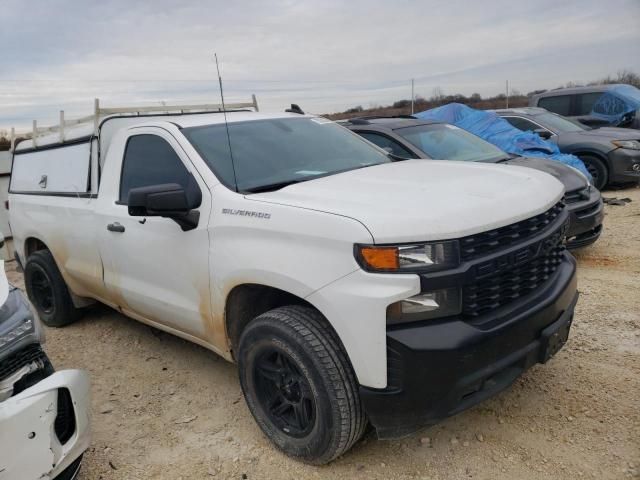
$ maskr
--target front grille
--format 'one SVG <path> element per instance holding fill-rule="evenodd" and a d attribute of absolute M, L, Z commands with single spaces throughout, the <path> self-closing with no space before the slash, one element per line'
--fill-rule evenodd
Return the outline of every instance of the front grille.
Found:
<path fill-rule="evenodd" d="M 558 243 L 546 253 L 522 265 L 495 275 L 484 278 L 477 283 L 463 288 L 463 296 L 462 315 L 468 320 L 472 320 L 514 301 L 541 287 L 554 273 L 562 262 L 565 248 L 562 243 Z"/>
<path fill-rule="evenodd" d="M 581 218 L 592 215 L 593 214 L 600 208 L 600 204 L 601 203 L 597 202 L 584 208 L 579 210 L 577 210 L 574 212 L 577 217 Z"/>
<path fill-rule="evenodd" d="M 61 444 L 66 444 L 71 438 L 75 432 L 76 426 L 73 404 L 69 390 L 65 388 L 58 389 L 57 410 L 57 415 L 55 419 L 54 428 L 57 437 Z"/>
<path fill-rule="evenodd" d="M 523 241 L 537 234 L 553 222 L 562 213 L 564 206 L 563 202 L 559 202 L 550 209 L 543 213 L 522 221 L 503 227 L 473 235 L 460 239 L 460 255 L 462 261 L 467 261 L 478 257 Z"/>
<path fill-rule="evenodd" d="M 38 344 L 31 344 L 17 352 L 14 353 L 0 362 L 0 381 L 8 377 L 26 365 L 39 361 L 46 363 L 47 359 L 46 355 Z"/>

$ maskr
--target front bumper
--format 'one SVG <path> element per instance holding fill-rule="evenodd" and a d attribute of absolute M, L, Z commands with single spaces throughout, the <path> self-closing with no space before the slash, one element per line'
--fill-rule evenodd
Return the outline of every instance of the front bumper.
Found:
<path fill-rule="evenodd" d="M 574 308 L 578 298 L 575 261 L 571 255 L 565 252 L 565 259 L 545 288 L 536 292 L 533 296 L 514 305 L 508 305 L 492 313 L 495 318 L 477 325 L 457 319 L 409 324 L 387 331 L 388 372 L 388 386 L 384 389 L 360 388 L 360 394 L 366 411 L 380 438 L 395 438 L 410 434 L 420 428 L 467 409 L 506 388 L 519 376 L 534 364 L 544 362 L 563 345 L 572 321 Z"/>
<path fill-rule="evenodd" d="M 14 396 L 0 403 L 0 480 L 30 479 L 53 479 L 72 463 L 88 448 L 90 440 L 89 405 L 89 378 L 86 372 L 79 370 L 64 370 L 53 374 Z M 75 430 L 69 438 L 62 442 L 57 436 L 55 425 L 59 412 L 58 403 L 60 389 L 66 389 L 70 395 L 75 424 Z"/>
<path fill-rule="evenodd" d="M 640 183 L 640 150 L 634 150 L 622 148 L 617 148 L 608 153 L 610 167 L 609 178 L 609 183 Z"/>
<path fill-rule="evenodd" d="M 601 235 L 603 228 L 602 224 L 604 219 L 604 205 L 599 191 L 595 188 L 591 188 L 588 199 L 567 204 L 567 208 L 570 216 L 570 223 L 567 235 L 567 248 L 574 249 L 587 246 L 595 242 Z"/>

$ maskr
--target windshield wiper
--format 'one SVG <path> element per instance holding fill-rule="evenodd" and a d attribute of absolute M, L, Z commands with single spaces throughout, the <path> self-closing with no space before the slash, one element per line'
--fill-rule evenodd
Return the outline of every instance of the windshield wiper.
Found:
<path fill-rule="evenodd" d="M 508 154 L 500 157 L 499 157 L 496 163 L 501 163 L 520 157 L 517 155 Z"/>
<path fill-rule="evenodd" d="M 387 153 L 387 155 L 391 160 L 393 162 L 403 161 L 407 160 L 411 160 L 411 158 L 402 157 L 394 154 L 392 153 Z"/>
<path fill-rule="evenodd" d="M 290 180 L 278 182 L 273 183 L 249 188 L 244 190 L 244 192 L 251 193 L 256 193 L 272 191 L 278 190 L 290 185 L 302 182 L 309 179 L 301 179 L 297 180 Z"/>

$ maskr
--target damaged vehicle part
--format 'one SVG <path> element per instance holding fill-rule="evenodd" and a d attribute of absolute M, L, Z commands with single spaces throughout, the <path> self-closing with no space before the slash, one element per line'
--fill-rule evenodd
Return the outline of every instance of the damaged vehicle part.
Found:
<path fill-rule="evenodd" d="M 43 329 L 25 297 L 19 289 L 8 284 L 4 270 L 4 261 L 0 262 L 0 316 L 0 480 L 74 479 L 79 469 L 81 458 L 89 443 L 89 428 L 88 407 L 89 383 L 87 373 L 77 370 L 55 372 L 41 345 L 44 341 Z"/>

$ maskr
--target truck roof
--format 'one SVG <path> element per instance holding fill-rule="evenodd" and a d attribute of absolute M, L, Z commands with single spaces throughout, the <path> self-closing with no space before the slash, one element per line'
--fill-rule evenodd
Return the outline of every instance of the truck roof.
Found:
<path fill-rule="evenodd" d="M 101 122 L 100 138 L 101 144 L 101 151 L 106 153 L 109 144 L 115 132 L 123 128 L 134 126 L 150 126 L 171 123 L 181 128 L 185 128 L 225 123 L 225 119 L 223 112 L 204 112 L 200 113 L 168 114 L 159 115 L 121 116 L 116 115 L 104 118 Z M 92 135 L 94 131 L 92 126 L 85 125 L 68 130 L 65 136 L 65 142 L 61 144 L 59 134 L 53 134 L 37 137 L 37 148 L 44 148 L 73 143 L 86 139 Z M 313 115 L 301 115 L 296 113 L 276 112 L 228 111 L 226 115 L 226 120 L 230 123 L 282 118 L 298 118 L 302 117 L 313 118 Z M 19 143 L 16 147 L 16 151 L 30 150 L 34 148 L 32 139 L 28 139 Z"/>
<path fill-rule="evenodd" d="M 101 125 L 108 124 L 111 131 L 132 126 L 155 125 L 166 123 L 172 123 L 181 128 L 218 124 L 224 123 L 225 119 L 223 112 L 207 112 L 203 113 L 168 114 L 160 115 L 120 116 L 114 115 L 101 120 Z M 226 118 L 229 123 L 292 117 L 313 117 L 313 115 L 302 115 L 294 113 L 280 112 L 269 113 L 263 112 L 239 111 L 226 112 Z M 93 133 L 93 126 L 83 125 L 69 130 L 65 136 L 65 143 L 72 143 L 90 137 Z M 61 144 L 59 134 L 53 134 L 37 137 L 37 148 L 48 147 Z M 30 138 L 19 143 L 14 150 L 19 151 L 33 149 L 33 142 Z M 112 134 L 107 134 L 107 142 L 111 140 Z"/>

